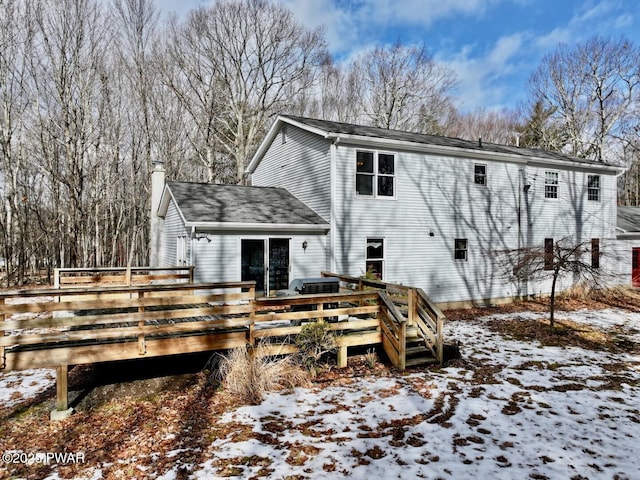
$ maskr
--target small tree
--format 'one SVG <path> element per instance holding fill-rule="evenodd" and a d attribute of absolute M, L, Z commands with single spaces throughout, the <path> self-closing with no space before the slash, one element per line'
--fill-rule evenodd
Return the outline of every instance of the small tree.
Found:
<path fill-rule="evenodd" d="M 611 256 L 611 252 L 601 252 L 599 238 L 580 242 L 571 237 L 566 237 L 559 240 L 545 239 L 544 245 L 540 246 L 501 250 L 496 252 L 496 257 L 505 274 L 520 283 L 527 281 L 551 280 L 551 287 L 549 303 L 550 321 L 550 328 L 554 328 L 555 302 L 558 280 L 572 274 L 574 283 L 583 280 L 590 285 L 600 286 L 605 277 L 612 275 L 602 267 L 602 260 L 604 256 Z"/>

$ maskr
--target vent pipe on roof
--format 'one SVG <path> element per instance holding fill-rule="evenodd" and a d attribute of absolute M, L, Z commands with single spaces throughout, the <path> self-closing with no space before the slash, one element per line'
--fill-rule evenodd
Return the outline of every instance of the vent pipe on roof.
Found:
<path fill-rule="evenodd" d="M 479 137 L 478 142 L 480 148 L 482 148 L 482 139 L 483 138 Z"/>

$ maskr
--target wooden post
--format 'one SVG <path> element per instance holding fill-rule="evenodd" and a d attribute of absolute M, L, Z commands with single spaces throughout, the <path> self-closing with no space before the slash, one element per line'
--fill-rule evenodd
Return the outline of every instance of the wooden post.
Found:
<path fill-rule="evenodd" d="M 415 320 L 417 304 L 417 297 L 415 289 L 410 288 L 407 290 L 408 300 L 408 312 L 407 317 L 409 326 L 415 326 Z"/>
<path fill-rule="evenodd" d="M 132 271 L 131 266 L 127 266 L 126 268 L 125 279 L 125 285 L 127 286 L 131 286 L 132 284 Z"/>
<path fill-rule="evenodd" d="M 68 410 L 68 365 L 62 365 L 57 367 L 56 368 L 57 372 L 56 391 L 57 395 L 56 402 L 56 410 L 60 411 L 64 411 Z"/>
<path fill-rule="evenodd" d="M 138 351 L 139 355 L 146 355 L 146 343 L 144 334 L 138 334 Z M 144 327 L 145 323 L 144 318 L 138 321 L 138 327 Z M 138 291 L 138 299 L 142 300 L 144 297 L 144 291 Z M 145 309 L 141 304 L 138 308 L 138 312 L 143 313 Z"/>
<path fill-rule="evenodd" d="M 436 334 L 438 359 L 441 365 L 445 364 L 444 363 L 444 340 L 443 335 L 444 319 L 444 315 L 438 315 L 437 322 L 437 330 Z"/>
<path fill-rule="evenodd" d="M 4 369 L 6 365 L 5 351 L 5 347 L 4 346 L 0 346 L 0 369 Z M 0 322 L 4 322 L 5 318 L 4 312 L 3 308 L 5 303 L 5 299 L 4 298 L 0 298 Z M 0 336 L 5 336 L 7 331 L 3 330 L 1 335 Z"/>
<path fill-rule="evenodd" d="M 189 283 L 193 283 L 194 279 L 194 266 L 189 266 Z"/>
<path fill-rule="evenodd" d="M 406 369 L 406 326 L 407 326 L 406 322 L 402 322 L 399 324 L 398 339 L 399 344 L 398 359 L 398 368 L 400 372 L 404 372 Z"/>
<path fill-rule="evenodd" d="M 248 339 L 249 344 L 251 347 L 255 347 L 255 322 L 256 314 L 255 291 L 255 284 L 248 288 L 251 296 L 249 302 L 251 307 L 250 316 L 251 322 L 249 326 Z"/>
<path fill-rule="evenodd" d="M 346 368 L 347 366 L 347 347 L 346 345 L 342 345 L 338 347 L 337 362 L 337 367 L 340 368 Z"/>

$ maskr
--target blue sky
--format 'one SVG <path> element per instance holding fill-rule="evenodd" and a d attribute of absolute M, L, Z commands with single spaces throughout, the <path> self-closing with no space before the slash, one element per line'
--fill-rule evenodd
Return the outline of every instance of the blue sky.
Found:
<path fill-rule="evenodd" d="M 619 37 L 623 35 L 640 47 L 640 3 L 636 0 L 282 0 L 294 13 L 300 22 L 311 27 L 325 25 L 329 50 L 337 62 L 346 62 L 368 46 L 389 44 L 398 41 L 408 44 L 424 42 L 430 54 L 439 62 L 447 65 L 455 71 L 460 81 L 454 95 L 462 110 L 516 108 L 526 98 L 527 80 L 540 63 L 545 54 L 554 51 L 560 43 L 574 44 L 595 35 Z M 211 4 L 209 0 L 156 0 L 157 6 L 164 12 L 173 11 L 181 15 L 193 7 Z"/>

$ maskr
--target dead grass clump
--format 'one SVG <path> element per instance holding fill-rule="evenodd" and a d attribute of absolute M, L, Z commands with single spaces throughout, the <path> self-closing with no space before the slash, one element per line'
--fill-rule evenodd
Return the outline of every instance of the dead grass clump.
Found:
<path fill-rule="evenodd" d="M 264 355 L 260 346 L 254 349 L 250 349 L 246 347 L 234 349 L 227 355 L 222 357 L 219 362 L 219 373 L 223 390 L 241 402 L 256 405 L 262 401 L 266 393 L 299 386 L 306 386 L 309 382 L 308 374 L 291 356 L 275 357 Z"/>
<path fill-rule="evenodd" d="M 609 288 L 593 290 L 591 293 L 590 298 L 595 301 L 605 304 L 609 306 L 621 308 L 636 312 L 640 311 L 640 290 L 624 286 L 618 286 Z"/>
<path fill-rule="evenodd" d="M 613 338 L 604 332 L 592 326 L 571 321 L 567 319 L 562 319 L 555 322 L 555 327 L 550 330 L 548 320 L 529 320 L 525 321 L 513 319 L 515 320 L 490 320 L 486 324 L 491 330 L 518 340 L 525 341 L 536 340 L 547 346 L 574 346 L 594 350 L 615 350 L 616 346 Z"/>

